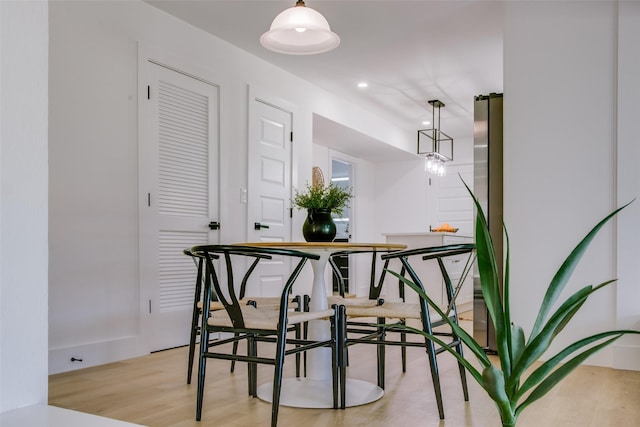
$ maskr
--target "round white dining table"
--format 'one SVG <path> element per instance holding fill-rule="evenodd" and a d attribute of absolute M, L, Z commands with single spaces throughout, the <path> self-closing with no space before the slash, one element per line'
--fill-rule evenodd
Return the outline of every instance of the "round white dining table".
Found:
<path fill-rule="evenodd" d="M 280 405 L 304 408 L 333 408 L 333 393 L 331 369 L 332 360 L 330 348 L 317 348 L 307 352 L 307 373 L 306 377 L 283 379 L 281 390 Z M 327 242 L 253 242 L 238 244 L 244 246 L 249 246 L 294 249 L 319 255 L 319 260 L 310 260 L 313 272 L 313 281 L 310 305 L 310 311 L 323 310 L 328 308 L 327 287 L 325 281 L 325 272 L 329 258 L 333 253 L 347 250 L 354 251 L 360 250 L 365 251 L 389 251 L 406 249 L 406 245 L 398 244 L 375 243 Z M 347 378 L 346 383 L 346 396 L 345 401 L 347 407 L 366 404 L 380 399 L 385 392 L 374 383 L 357 379 Z M 327 340 L 331 338 L 329 320 L 313 320 L 309 322 L 308 337 L 312 340 Z M 260 399 L 271 402 L 273 389 L 273 383 L 269 382 L 258 387 L 257 394 Z"/>

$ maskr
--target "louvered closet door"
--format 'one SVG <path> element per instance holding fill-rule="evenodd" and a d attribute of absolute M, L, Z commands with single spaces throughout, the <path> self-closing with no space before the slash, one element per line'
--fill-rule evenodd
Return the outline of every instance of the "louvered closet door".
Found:
<path fill-rule="evenodd" d="M 148 318 L 146 323 L 151 351 L 188 344 L 195 287 L 196 271 L 193 261 L 183 254 L 183 249 L 197 245 L 217 242 L 218 231 L 209 229 L 209 223 L 218 221 L 218 158 L 218 87 L 155 64 L 148 63 L 150 81 L 146 94 L 146 117 L 141 117 L 141 126 L 147 126 L 145 138 L 141 133 L 141 213 L 140 217 L 141 245 L 141 279 L 148 292 Z"/>

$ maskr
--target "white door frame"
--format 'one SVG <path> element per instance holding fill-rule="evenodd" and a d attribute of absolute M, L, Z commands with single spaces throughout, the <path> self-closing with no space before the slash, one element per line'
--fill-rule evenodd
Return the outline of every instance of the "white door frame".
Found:
<path fill-rule="evenodd" d="M 146 114 L 143 102 L 148 95 L 147 90 L 148 78 L 146 70 L 149 62 L 211 85 L 217 87 L 219 92 L 218 101 L 218 123 L 220 124 L 222 111 L 220 107 L 221 85 L 213 81 L 220 81 L 212 70 L 205 66 L 194 63 L 191 59 L 185 58 L 158 47 L 150 46 L 138 41 L 138 55 L 137 59 L 138 71 L 138 139 L 138 146 L 149 131 L 143 128 L 148 125 L 148 120 L 144 120 Z M 141 343 L 147 352 L 151 351 L 152 345 L 150 338 L 153 327 L 149 313 L 149 301 L 154 289 L 154 283 L 145 283 L 142 279 L 145 275 L 144 269 L 153 268 L 152 266 L 143 265 L 139 256 L 138 260 L 139 310 L 139 334 Z M 218 162 L 215 180 L 218 184 L 216 205 L 218 221 L 222 223 L 220 203 L 221 197 L 221 173 L 220 156 L 221 146 L 220 125 L 217 126 L 217 151 L 214 155 Z M 144 208 L 147 190 L 141 189 L 141 183 L 138 181 L 138 218 L 140 218 L 140 209 Z M 138 254 L 141 249 L 141 237 L 139 228 L 138 237 Z M 220 232 L 218 232 L 217 239 L 221 238 Z M 142 159 L 138 158 L 139 164 Z M 189 330 L 185 330 L 186 335 Z"/>
<path fill-rule="evenodd" d="M 291 146 L 291 160 L 290 177 L 291 187 L 289 193 L 290 199 L 293 195 L 294 183 L 298 182 L 298 162 L 295 154 L 296 148 L 295 126 L 298 108 L 294 104 L 272 94 L 267 91 L 248 85 L 248 121 L 247 126 L 248 130 L 247 143 L 247 163 L 249 157 L 251 141 L 255 138 L 251 124 L 256 120 L 257 113 L 256 113 L 253 101 L 258 101 L 291 114 L 291 131 L 295 135 Z M 246 222 L 245 234 L 246 240 L 251 234 L 253 224 L 250 213 L 248 210 L 249 204 L 246 205 Z M 290 235 L 293 236 L 293 219 L 290 223 Z M 249 181 L 249 169 L 247 166 L 247 184 Z"/>
<path fill-rule="evenodd" d="M 260 195 L 251 175 L 257 171 L 250 168 L 254 153 L 251 145 L 260 138 L 256 133 L 256 124 L 260 119 L 260 114 L 257 105 L 260 103 L 289 115 L 290 119 L 290 132 L 294 134 L 294 126 L 297 110 L 294 105 L 264 91 L 256 89 L 249 84 L 248 91 L 248 111 L 247 160 L 247 180 L 248 196 L 246 208 L 246 239 L 251 241 L 258 240 L 256 236 L 261 234 L 255 231 L 254 227 L 256 216 L 249 210 L 258 206 L 256 198 Z M 276 283 L 272 279 L 288 277 L 289 271 L 281 271 L 290 269 L 290 261 L 287 257 L 280 259 L 273 258 L 272 262 L 265 263 L 257 269 L 249 282 L 260 289 L 253 289 L 263 295 L 262 291 L 273 292 L 273 286 L 264 288 L 256 282 L 261 282 L 263 273 L 267 274 L 267 282 Z M 297 176 L 297 170 L 294 153 L 295 137 L 290 142 L 289 159 L 289 168 L 284 172 L 289 174 L 287 199 L 291 199 L 295 180 Z M 284 229 L 285 237 L 291 240 L 293 233 L 293 217 L 288 200 L 285 209 L 284 216 L 289 218 L 288 225 Z"/>

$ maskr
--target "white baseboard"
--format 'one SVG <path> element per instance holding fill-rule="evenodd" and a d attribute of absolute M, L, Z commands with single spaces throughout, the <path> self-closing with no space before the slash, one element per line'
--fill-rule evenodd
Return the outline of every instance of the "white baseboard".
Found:
<path fill-rule="evenodd" d="M 67 347 L 51 349 L 49 351 L 49 374 L 53 374 L 95 366 L 149 354 L 142 341 L 139 336 L 132 336 L 119 339 Z M 71 361 L 72 358 L 83 360 L 81 361 Z"/>
<path fill-rule="evenodd" d="M 622 344 L 618 345 L 613 344 L 599 351 L 590 357 L 583 363 L 584 365 L 597 366 L 621 370 L 627 370 L 640 371 L 640 346 Z"/>
<path fill-rule="evenodd" d="M 613 345 L 613 365 L 612 367 L 616 369 L 640 371 L 640 346 L 626 345 Z"/>
<path fill-rule="evenodd" d="M 472 316 L 473 306 L 473 302 L 465 302 L 461 303 L 457 303 L 457 311 L 459 314 L 469 312 Z"/>

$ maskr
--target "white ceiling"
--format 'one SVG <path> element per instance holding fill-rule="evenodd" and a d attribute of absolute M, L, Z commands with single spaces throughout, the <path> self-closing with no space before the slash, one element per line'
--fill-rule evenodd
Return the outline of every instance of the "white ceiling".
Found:
<path fill-rule="evenodd" d="M 322 13 L 342 41 L 335 50 L 323 54 L 296 56 L 279 54 L 264 49 L 259 42 L 260 35 L 266 31 L 277 14 L 295 4 L 295 0 L 146 0 L 151 4 L 271 63 L 386 118 L 401 127 L 413 130 L 432 127 L 422 125 L 422 120 L 431 120 L 431 108 L 427 100 L 438 99 L 447 105 L 441 110 L 441 129 L 455 139 L 472 136 L 473 127 L 473 99 L 475 95 L 503 92 L 502 58 L 503 1 L 471 0 L 306 0 L 306 5 Z M 340 125 L 327 120 L 313 120 L 321 135 L 340 131 Z M 389 158 L 389 149 L 369 156 Z M 363 90 L 356 87 L 359 81 L 368 81 L 369 87 Z"/>

